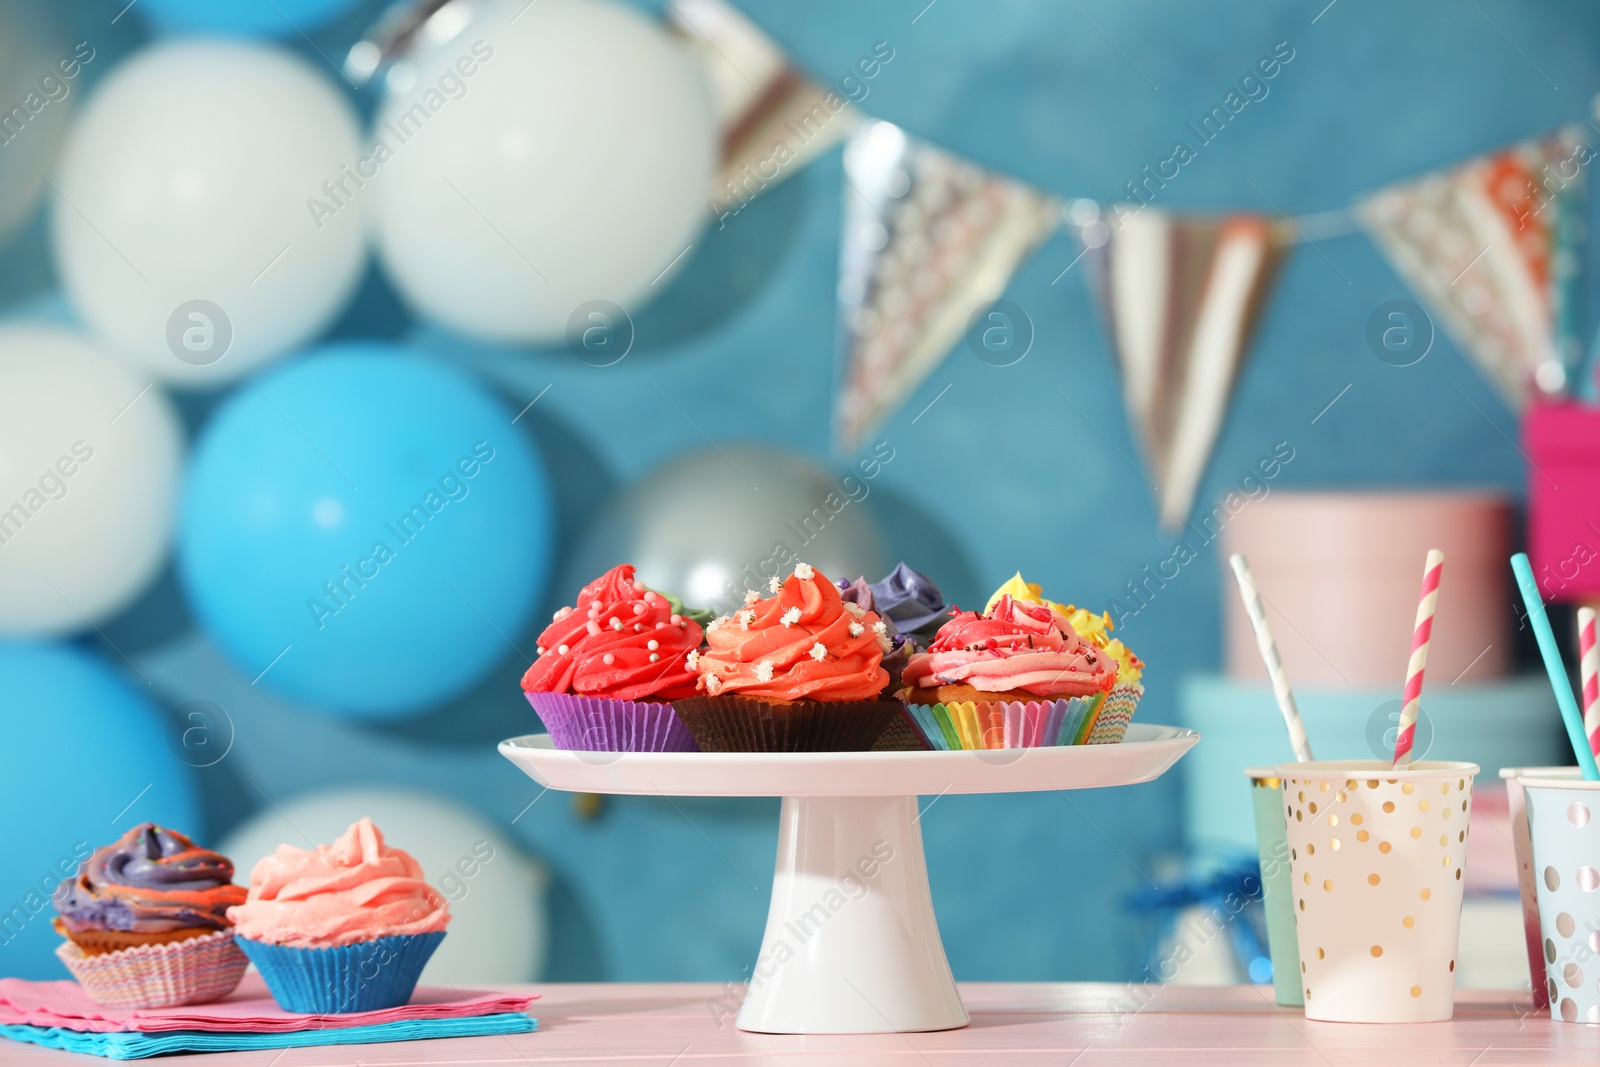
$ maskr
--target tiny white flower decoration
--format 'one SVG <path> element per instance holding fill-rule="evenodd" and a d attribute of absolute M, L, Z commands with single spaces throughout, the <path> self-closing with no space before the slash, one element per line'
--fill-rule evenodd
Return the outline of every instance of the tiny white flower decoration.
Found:
<path fill-rule="evenodd" d="M 820 642 L 816 642 L 810 650 L 810 654 L 813 659 L 820 662 L 825 659 L 827 652 L 827 648 Z"/>
<path fill-rule="evenodd" d="M 726 623 L 727 619 L 725 616 L 720 616 L 713 619 L 706 625 L 705 629 L 707 633 L 720 629 Z M 666 624 L 659 624 L 663 626 Z"/>
<path fill-rule="evenodd" d="M 795 606 L 784 612 L 780 618 L 780 622 L 787 628 L 800 620 L 801 612 L 799 607 Z"/>
<path fill-rule="evenodd" d="M 872 628 L 875 634 L 881 637 L 886 636 L 887 628 L 886 623 L 882 619 L 873 624 Z"/>
<path fill-rule="evenodd" d="M 780 578 L 775 575 L 769 578 L 768 588 L 771 593 L 775 594 L 781 591 L 782 583 Z"/>
<path fill-rule="evenodd" d="M 849 632 L 851 637 L 860 637 L 864 632 L 864 626 L 859 622 L 851 622 L 848 627 Z"/>
<path fill-rule="evenodd" d="M 686 666 L 689 671 L 697 671 L 699 662 L 700 655 L 698 651 L 692 651 L 687 654 L 686 661 Z"/>
<path fill-rule="evenodd" d="M 722 687 L 723 683 L 719 676 L 713 673 L 704 675 L 706 691 L 712 695 L 716 695 Z"/>
<path fill-rule="evenodd" d="M 862 619 L 866 613 L 866 609 L 855 603 L 847 601 L 843 603 L 844 610 L 856 619 Z"/>
<path fill-rule="evenodd" d="M 745 591 L 744 598 L 744 603 L 747 607 L 753 605 L 761 599 L 759 592 L 753 589 Z"/>
<path fill-rule="evenodd" d="M 741 629 L 748 630 L 755 617 L 755 611 L 746 609 L 736 613 Z"/>
<path fill-rule="evenodd" d="M 756 676 L 758 681 L 762 683 L 768 683 L 772 681 L 774 673 L 774 664 L 769 660 L 765 660 L 758 663 L 756 667 Z"/>
<path fill-rule="evenodd" d="M 803 562 L 798 562 L 795 567 L 793 573 L 795 577 L 804 580 L 811 580 L 814 576 L 814 571 L 811 566 Z"/>

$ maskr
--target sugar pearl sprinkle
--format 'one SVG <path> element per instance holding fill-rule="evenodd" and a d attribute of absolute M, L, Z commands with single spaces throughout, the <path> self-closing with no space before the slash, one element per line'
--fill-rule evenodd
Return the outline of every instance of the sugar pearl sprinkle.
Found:
<path fill-rule="evenodd" d="M 859 622 L 850 622 L 848 629 L 851 637 L 860 637 L 864 632 L 864 626 Z"/>
<path fill-rule="evenodd" d="M 601 629 L 597 621 L 590 619 L 587 624 L 587 632 L 591 635 L 600 635 Z"/>
<path fill-rule="evenodd" d="M 565 618 L 573 612 L 572 607 L 563 607 L 555 612 L 553 616 L 553 621 L 560 621 Z"/>
<path fill-rule="evenodd" d="M 615 656 L 611 653 L 606 653 L 603 657 L 603 663 L 608 666 L 615 665 Z"/>
<path fill-rule="evenodd" d="M 614 616 L 610 621 L 611 628 L 616 631 L 621 631 L 624 627 L 624 625 L 620 618 Z"/>
<path fill-rule="evenodd" d="M 536 654 L 541 656 L 545 654 L 547 650 L 544 646 L 536 646 Z"/>
<path fill-rule="evenodd" d="M 644 615 L 649 609 L 646 604 L 641 602 L 633 604 L 633 614 L 638 615 Z"/>
<path fill-rule="evenodd" d="M 654 652 L 659 649 L 659 641 L 652 639 L 647 642 L 647 650 Z"/>
<path fill-rule="evenodd" d="M 569 646 L 563 643 L 558 646 L 557 651 L 558 655 L 567 655 L 569 652 Z"/>
<path fill-rule="evenodd" d="M 762 683 L 768 683 L 772 681 L 774 673 L 774 664 L 769 660 L 763 660 L 756 665 L 756 676 L 758 681 Z"/>
<path fill-rule="evenodd" d="M 636 580 L 632 583 L 632 587 L 635 593 L 646 593 L 646 588 L 641 581 Z"/>
<path fill-rule="evenodd" d="M 774 575 L 769 578 L 768 588 L 771 593 L 775 594 L 779 593 L 782 587 L 782 582 L 780 578 Z"/>
<path fill-rule="evenodd" d="M 653 663 L 660 661 L 660 655 L 657 653 L 651 653 L 649 657 L 649 661 Z"/>
<path fill-rule="evenodd" d="M 827 656 L 827 648 L 820 642 L 816 642 L 810 650 L 810 654 L 813 659 L 820 662 Z"/>
<path fill-rule="evenodd" d="M 793 573 L 794 577 L 806 581 L 811 580 L 814 576 L 814 571 L 811 566 L 803 562 L 798 562 L 795 567 Z"/>
<path fill-rule="evenodd" d="M 598 611 L 603 607 L 603 603 L 599 600 L 593 600 L 591 603 L 591 610 Z"/>
<path fill-rule="evenodd" d="M 780 620 L 783 626 L 788 627 L 798 622 L 801 615 L 800 607 L 796 606 L 790 608 L 781 615 Z"/>

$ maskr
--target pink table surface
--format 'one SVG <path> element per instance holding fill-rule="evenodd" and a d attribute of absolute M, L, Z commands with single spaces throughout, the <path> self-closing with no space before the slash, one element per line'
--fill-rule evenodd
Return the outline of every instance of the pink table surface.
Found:
<path fill-rule="evenodd" d="M 1135 987 L 1085 983 L 963 983 L 960 989 L 973 1021 L 966 1029 L 926 1034 L 799 1037 L 744 1034 L 733 1026 L 734 998 L 715 984 L 547 984 L 502 988 L 544 995 L 533 1007 L 541 1029 L 522 1035 L 247 1053 L 191 1055 L 143 1062 L 190 1067 L 249 1064 L 255 1067 L 407 1067 L 411 1065 L 630 1064 L 676 1067 L 746 1064 L 798 1067 L 812 1063 L 922 1065 L 1004 1064 L 1085 1067 L 1180 1064 L 1185 1066 L 1306 1064 L 1321 1067 L 1585 1065 L 1600 1063 L 1600 1027 L 1554 1023 L 1532 1012 L 1524 994 L 1473 990 L 1457 992 L 1456 1019 L 1447 1023 L 1375 1026 L 1308 1022 L 1297 1012 L 1273 1007 L 1269 989 L 1258 987 Z M 0 1041 L 0 1065 L 23 1067 L 111 1062 Z"/>

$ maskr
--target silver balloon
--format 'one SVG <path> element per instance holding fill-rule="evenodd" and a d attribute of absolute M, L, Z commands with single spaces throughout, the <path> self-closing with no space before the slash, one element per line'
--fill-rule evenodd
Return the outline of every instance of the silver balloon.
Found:
<path fill-rule="evenodd" d="M 84 65 L 95 60 L 95 50 L 87 41 L 73 48 L 47 4 L 0 0 L 0 195 L 0 242 L 4 242 L 31 214 L 60 153 L 71 110 L 75 107 L 85 80 Z"/>
<path fill-rule="evenodd" d="M 831 577 L 881 577 L 890 567 L 881 535 L 870 510 L 880 465 L 870 457 L 844 470 L 830 471 L 797 454 L 756 446 L 726 446 L 693 453 L 657 469 L 615 498 L 574 553 L 561 587 L 568 595 L 617 563 L 634 563 L 640 580 L 653 588 L 679 596 L 687 606 L 725 613 L 741 606 L 746 588 L 767 592 L 768 576 L 789 574 L 800 559 Z"/>

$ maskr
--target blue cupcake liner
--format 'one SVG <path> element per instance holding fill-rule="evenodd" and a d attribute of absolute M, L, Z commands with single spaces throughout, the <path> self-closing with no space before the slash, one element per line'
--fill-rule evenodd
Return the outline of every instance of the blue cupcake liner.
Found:
<path fill-rule="evenodd" d="M 275 945 L 236 936 L 235 942 L 257 968 L 280 1008 L 286 1011 L 309 1014 L 335 1014 L 382 1010 L 408 1003 L 423 968 L 445 935 L 444 931 L 424 934 L 390 936 L 344 946 L 317 948 Z"/>

